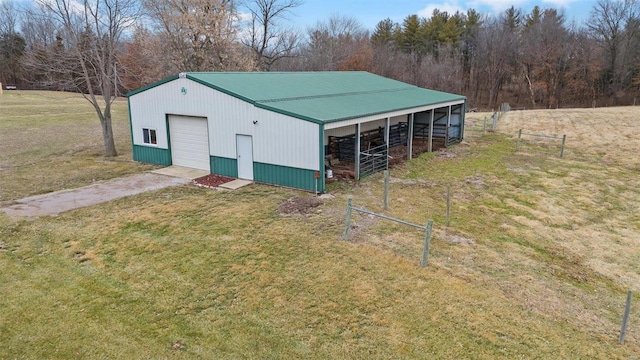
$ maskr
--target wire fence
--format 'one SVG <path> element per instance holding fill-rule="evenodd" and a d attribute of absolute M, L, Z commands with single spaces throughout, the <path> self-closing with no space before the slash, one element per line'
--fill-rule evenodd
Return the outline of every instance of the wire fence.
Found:
<path fill-rule="evenodd" d="M 344 240 L 349 240 L 350 236 L 352 211 L 355 211 L 391 221 L 425 230 L 425 234 L 420 266 L 425 268 L 428 264 L 428 254 L 430 245 L 433 220 L 429 219 L 426 226 L 418 225 L 410 222 L 380 214 L 361 208 L 354 207 L 352 204 L 352 200 L 350 197 L 347 201 L 347 206 L 345 226 L 343 237 Z"/>
<path fill-rule="evenodd" d="M 521 140 L 523 135 L 546 139 L 561 140 L 560 157 L 561 159 L 564 155 L 565 147 L 566 143 L 567 135 L 565 134 L 561 136 L 549 135 L 523 132 L 523 130 L 519 128 L 516 144 L 516 151 L 520 151 L 522 141 Z"/>
<path fill-rule="evenodd" d="M 511 111 L 511 106 L 506 102 L 501 104 L 497 111 L 492 110 L 492 114 L 490 117 L 484 116 L 482 123 L 482 128 L 478 129 L 474 127 L 469 128 L 465 128 L 465 131 L 477 132 L 481 131 L 484 136 L 488 131 L 495 132 L 497 128 L 499 121 L 507 112 Z"/>

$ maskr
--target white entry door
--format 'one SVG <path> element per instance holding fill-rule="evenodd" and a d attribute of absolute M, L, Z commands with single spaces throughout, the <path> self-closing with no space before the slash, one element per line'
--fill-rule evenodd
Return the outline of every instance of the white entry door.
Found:
<path fill-rule="evenodd" d="M 238 177 L 239 179 L 253 180 L 253 156 L 252 141 L 252 137 L 247 135 L 236 135 L 237 151 Z"/>

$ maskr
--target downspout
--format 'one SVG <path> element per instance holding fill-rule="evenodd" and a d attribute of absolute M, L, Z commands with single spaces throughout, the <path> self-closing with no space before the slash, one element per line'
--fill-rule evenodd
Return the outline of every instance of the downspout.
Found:
<path fill-rule="evenodd" d="M 324 124 L 319 124 L 319 179 L 320 184 L 318 189 L 320 193 L 326 193 L 326 188 L 325 186 L 326 182 L 325 156 L 324 141 Z"/>
<path fill-rule="evenodd" d="M 355 177 L 358 182 L 360 179 L 360 123 L 356 123 L 358 124 L 355 124 L 356 129 L 355 146 L 355 160 L 354 167 Z"/>
<path fill-rule="evenodd" d="M 462 104 L 461 109 L 461 124 L 460 137 L 460 141 L 461 143 L 464 138 L 465 123 L 466 107 L 466 98 L 465 100 Z"/>
<path fill-rule="evenodd" d="M 450 104 L 448 107 L 447 121 L 445 137 L 445 147 L 448 147 L 449 143 L 450 131 L 450 125 L 451 119 L 452 107 Z"/>
<path fill-rule="evenodd" d="M 434 121 L 434 117 L 435 109 L 431 109 L 430 125 L 428 135 L 428 147 L 427 152 L 432 152 L 432 145 L 433 133 Z"/>
<path fill-rule="evenodd" d="M 389 147 L 390 123 L 390 117 L 387 117 L 386 119 L 385 134 L 385 139 L 387 155 L 387 162 L 386 169 L 388 169 L 388 161 L 389 151 Z"/>
<path fill-rule="evenodd" d="M 409 116 L 409 126 L 408 130 L 407 149 L 407 160 L 410 160 L 412 157 L 412 149 L 413 135 L 414 117 L 415 113 L 411 113 Z"/>

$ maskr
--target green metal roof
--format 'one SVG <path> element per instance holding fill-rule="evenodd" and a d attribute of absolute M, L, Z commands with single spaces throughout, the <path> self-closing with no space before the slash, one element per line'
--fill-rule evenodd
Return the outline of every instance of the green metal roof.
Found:
<path fill-rule="evenodd" d="M 186 73 L 186 78 L 251 103 L 258 107 L 317 123 L 326 123 L 424 106 L 447 102 L 465 100 L 464 96 L 424 89 L 405 83 L 365 72 L 252 72 L 234 73 L 214 72 L 200 73 Z M 129 96 L 174 79 L 175 76 L 128 94 Z"/>

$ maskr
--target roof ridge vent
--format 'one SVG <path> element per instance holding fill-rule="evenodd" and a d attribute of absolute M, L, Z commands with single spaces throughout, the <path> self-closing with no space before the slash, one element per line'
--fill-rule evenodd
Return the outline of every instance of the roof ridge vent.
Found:
<path fill-rule="evenodd" d="M 339 93 L 335 93 L 319 95 L 314 95 L 294 97 L 284 98 L 269 99 L 255 100 L 256 103 L 268 103 L 299 100 L 310 99 L 328 98 L 335 97 L 348 96 L 369 94 L 380 93 L 385 93 L 403 91 L 408 90 L 413 88 L 413 86 L 409 87 L 383 89 L 364 91 L 349 92 Z"/>

